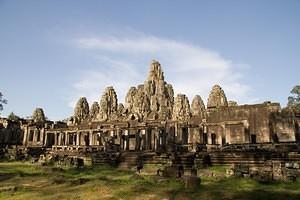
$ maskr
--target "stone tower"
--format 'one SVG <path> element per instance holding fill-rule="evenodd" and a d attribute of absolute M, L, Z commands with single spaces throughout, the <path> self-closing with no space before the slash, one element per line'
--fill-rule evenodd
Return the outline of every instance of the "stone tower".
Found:
<path fill-rule="evenodd" d="M 208 109 L 213 108 L 227 107 L 228 105 L 227 99 L 223 90 L 219 85 L 214 85 L 212 89 L 209 96 L 207 104 L 207 107 Z"/>
<path fill-rule="evenodd" d="M 98 116 L 98 119 L 103 120 L 115 120 L 117 117 L 118 102 L 117 95 L 113 87 L 111 86 L 110 86 L 106 88 L 101 98 L 100 103 L 100 108 Z"/>
<path fill-rule="evenodd" d="M 86 97 L 80 97 L 80 98 L 77 103 L 74 110 L 74 117 L 79 121 L 83 120 L 89 117 L 89 105 L 87 101 Z"/>
<path fill-rule="evenodd" d="M 185 121 L 189 119 L 191 115 L 190 106 L 189 101 L 186 95 L 182 94 L 178 94 L 175 99 L 175 101 L 173 109 L 172 119 L 175 120 L 180 120 Z"/>
<path fill-rule="evenodd" d="M 196 95 L 193 100 L 191 106 L 191 110 L 192 116 L 199 116 L 203 118 L 205 115 L 206 110 L 205 107 L 204 103 L 201 97 L 199 96 L 201 95 Z"/>
<path fill-rule="evenodd" d="M 33 113 L 32 118 L 34 122 L 45 122 L 46 120 L 43 109 L 41 108 L 36 108 Z"/>
<path fill-rule="evenodd" d="M 172 109 L 174 101 L 174 94 L 172 85 L 166 83 L 164 79 L 164 75 L 160 63 L 157 61 L 153 60 L 151 64 L 147 79 L 145 80 L 144 84 L 140 85 L 137 87 L 131 87 L 126 96 L 125 103 L 126 107 L 130 113 L 138 115 L 141 118 L 145 118 L 154 116 L 154 115 L 161 119 L 170 119 L 171 117 Z"/>
<path fill-rule="evenodd" d="M 90 109 L 90 115 L 91 119 L 96 119 L 99 113 L 100 109 L 99 103 L 97 102 L 93 102 L 93 103 Z"/>

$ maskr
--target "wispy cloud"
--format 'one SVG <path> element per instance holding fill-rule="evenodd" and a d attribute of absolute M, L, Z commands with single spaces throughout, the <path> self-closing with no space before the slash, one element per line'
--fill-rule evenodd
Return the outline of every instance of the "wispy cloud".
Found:
<path fill-rule="evenodd" d="M 138 35 L 134 37 L 132 36 L 104 37 L 106 36 L 80 38 L 75 40 L 76 47 L 88 52 L 93 60 L 99 67 L 93 70 L 83 71 L 77 83 L 73 84 L 76 91 L 76 97 L 83 95 L 88 97 L 90 101 L 99 100 L 101 93 L 98 91 L 103 91 L 106 86 L 113 85 L 117 91 L 120 101 L 123 102 L 129 87 L 143 82 L 147 75 L 148 67 L 152 58 L 160 61 L 165 72 L 166 81 L 172 84 L 176 93 L 184 93 L 188 95 L 190 99 L 195 95 L 199 94 L 206 100 L 213 84 L 218 84 L 222 86 L 229 99 L 236 100 L 241 103 L 251 103 L 258 100 L 248 95 L 251 89 L 248 85 L 242 83 L 242 79 L 245 75 L 242 69 L 247 65 L 237 63 L 220 55 L 218 52 L 187 43 L 174 40 L 145 35 Z M 73 107 L 75 100 L 75 95 L 70 104 Z"/>

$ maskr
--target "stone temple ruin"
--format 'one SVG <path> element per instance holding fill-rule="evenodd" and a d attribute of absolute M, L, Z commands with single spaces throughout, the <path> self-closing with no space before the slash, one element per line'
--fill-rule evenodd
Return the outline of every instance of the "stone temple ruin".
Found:
<path fill-rule="evenodd" d="M 65 122 L 54 122 L 46 120 L 42 108 L 35 109 L 31 120 L 20 119 L 16 122 L 2 118 L 0 122 L 0 143 L 2 147 L 0 155 L 12 155 L 16 157 L 45 155 L 55 157 L 58 161 L 69 159 L 78 159 L 85 164 L 111 164 L 129 168 L 137 165 L 150 163 L 169 164 L 176 167 L 186 173 L 188 169 L 196 169 L 207 165 L 230 164 L 264 167 L 265 163 L 273 162 L 280 166 L 283 172 L 287 163 L 299 163 L 300 117 L 294 113 L 281 108 L 279 103 L 266 102 L 253 105 L 239 105 L 233 101 L 228 101 L 224 91 L 220 86 L 216 85 L 212 87 L 206 107 L 200 95 L 196 95 L 191 102 L 186 95 L 178 93 L 175 97 L 172 85 L 166 82 L 159 62 L 153 61 L 147 78 L 143 84 L 129 88 L 124 104 L 118 102 L 117 95 L 113 87 L 107 87 L 103 93 L 99 102 L 94 102 L 90 107 L 86 98 L 82 97 L 78 100 L 73 115 Z"/>

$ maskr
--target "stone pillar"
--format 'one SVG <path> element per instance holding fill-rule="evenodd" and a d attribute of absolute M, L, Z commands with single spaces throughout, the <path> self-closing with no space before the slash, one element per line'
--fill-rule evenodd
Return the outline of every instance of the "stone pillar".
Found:
<path fill-rule="evenodd" d="M 27 145 L 28 135 L 28 128 L 26 125 L 26 128 L 24 130 L 23 143 L 23 145 L 27 146 L 25 145 Z"/>
<path fill-rule="evenodd" d="M 179 128 L 177 122 L 175 125 L 175 143 L 180 143 L 181 137 L 181 128 Z"/>
<path fill-rule="evenodd" d="M 46 146 L 47 148 L 48 144 L 48 134 L 45 130 L 45 137 L 43 142 L 43 146 Z"/>
<path fill-rule="evenodd" d="M 89 145 L 93 145 L 93 131 L 91 131 L 93 130 L 89 131 Z"/>
<path fill-rule="evenodd" d="M 123 150 L 125 149 L 125 144 L 124 146 L 125 139 L 125 135 L 123 135 L 123 130 L 120 129 L 119 131 L 120 137 L 120 149 Z"/>
<path fill-rule="evenodd" d="M 147 130 L 143 129 L 140 131 L 141 137 L 141 141 L 140 150 L 145 150 L 146 148 L 146 131 Z"/>
<path fill-rule="evenodd" d="M 37 134 L 38 136 L 37 131 L 37 130 L 35 127 L 33 134 L 33 139 L 32 143 L 35 144 L 36 144 L 37 140 Z"/>
<path fill-rule="evenodd" d="M 127 128 L 124 132 L 124 138 L 125 136 L 124 143 L 124 150 L 129 150 L 129 132 Z"/>
<path fill-rule="evenodd" d="M 76 146 L 80 146 L 80 138 L 81 132 L 76 132 Z"/>
<path fill-rule="evenodd" d="M 151 146 L 152 136 L 151 138 L 152 131 L 149 127 L 146 131 L 146 142 L 145 140 L 146 146 L 146 150 L 151 150 Z"/>
<path fill-rule="evenodd" d="M 60 147 L 61 143 L 61 132 L 58 132 L 57 135 L 58 139 L 57 137 L 57 145 L 59 145 Z"/>
<path fill-rule="evenodd" d="M 153 138 L 152 143 L 153 141 L 152 145 L 153 143 L 153 150 L 155 150 L 156 151 L 158 147 L 158 129 L 156 126 L 153 130 L 152 128 L 152 140 Z"/>
<path fill-rule="evenodd" d="M 156 141 L 155 140 L 156 136 L 155 138 L 155 129 L 151 129 L 151 150 L 155 150 Z"/>
<path fill-rule="evenodd" d="M 115 130 L 111 130 L 110 132 L 110 136 L 112 140 L 112 143 L 115 144 Z"/>
<path fill-rule="evenodd" d="M 65 134 L 65 145 L 69 145 L 69 133 L 67 131 Z"/>
<path fill-rule="evenodd" d="M 57 145 L 57 132 L 54 132 L 54 145 Z"/>
<path fill-rule="evenodd" d="M 141 137 L 140 130 L 136 130 L 135 137 L 136 141 L 135 139 L 135 150 L 138 151 L 140 150 L 141 146 Z"/>
<path fill-rule="evenodd" d="M 120 145 L 121 143 L 121 135 L 119 127 L 118 129 L 117 127 L 115 139 L 115 144 L 116 144 Z"/>

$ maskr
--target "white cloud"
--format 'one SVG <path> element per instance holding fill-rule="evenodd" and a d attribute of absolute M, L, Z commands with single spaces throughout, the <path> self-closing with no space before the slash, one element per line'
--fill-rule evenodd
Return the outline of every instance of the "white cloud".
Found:
<path fill-rule="evenodd" d="M 195 95 L 200 94 L 205 102 L 213 85 L 218 84 L 222 86 L 228 98 L 236 100 L 240 103 L 253 103 L 256 99 L 248 95 L 251 90 L 249 86 L 242 83 L 241 81 L 244 75 L 242 70 L 247 64 L 239 64 L 223 57 L 217 52 L 183 42 L 145 35 L 138 35 L 129 37 L 94 37 L 80 38 L 75 40 L 76 47 L 88 52 L 99 67 L 96 69 L 83 71 L 78 81 L 74 86 L 76 93 L 70 104 L 72 107 L 79 96 L 87 96 L 90 101 L 99 100 L 101 94 L 106 86 L 113 85 L 117 92 L 120 101 L 124 103 L 124 98 L 130 86 L 135 86 L 141 83 L 146 79 L 149 66 L 152 58 L 159 60 L 165 72 L 166 81 L 172 84 L 176 93 L 186 93 L 190 99 Z"/>

